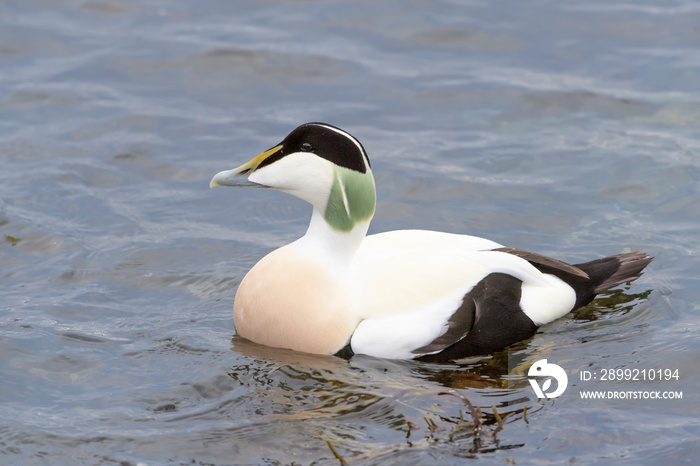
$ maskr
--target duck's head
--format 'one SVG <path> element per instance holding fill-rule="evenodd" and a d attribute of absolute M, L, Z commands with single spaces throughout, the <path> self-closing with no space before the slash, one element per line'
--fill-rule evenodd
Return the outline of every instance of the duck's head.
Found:
<path fill-rule="evenodd" d="M 374 214 L 375 204 L 375 187 L 368 157 L 361 143 L 349 133 L 325 123 L 306 123 L 296 128 L 281 142 L 239 167 L 217 173 L 210 182 L 210 187 L 219 186 L 243 187 L 248 186 L 270 188 L 286 192 L 311 203 L 331 227 L 339 231 L 351 231 L 357 223 L 369 221 Z"/>

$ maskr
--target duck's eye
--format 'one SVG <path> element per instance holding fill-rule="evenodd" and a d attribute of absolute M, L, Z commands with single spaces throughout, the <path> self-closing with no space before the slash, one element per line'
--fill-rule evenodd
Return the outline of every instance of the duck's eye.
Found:
<path fill-rule="evenodd" d="M 308 143 L 303 143 L 301 146 L 301 150 L 305 152 L 311 152 L 313 149 L 312 145 Z"/>

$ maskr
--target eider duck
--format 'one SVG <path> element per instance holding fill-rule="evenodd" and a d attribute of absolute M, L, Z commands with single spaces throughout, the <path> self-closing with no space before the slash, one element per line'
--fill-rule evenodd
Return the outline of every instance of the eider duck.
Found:
<path fill-rule="evenodd" d="M 240 284 L 234 302 L 234 323 L 237 334 L 259 344 L 305 352 L 349 357 L 357 353 L 383 358 L 446 361 L 470 356 L 490 354 L 534 335 L 537 328 L 589 303 L 597 293 L 638 278 L 653 258 L 641 253 L 620 254 L 574 265 L 477 237 L 424 230 L 400 230 L 366 236 L 376 203 L 375 184 L 367 154 L 361 143 L 348 132 L 328 124 L 313 122 L 296 127 L 283 141 L 239 167 L 215 174 L 209 186 L 249 186 L 276 189 L 310 202 L 314 209 L 305 236 L 266 255 L 250 270 Z"/>

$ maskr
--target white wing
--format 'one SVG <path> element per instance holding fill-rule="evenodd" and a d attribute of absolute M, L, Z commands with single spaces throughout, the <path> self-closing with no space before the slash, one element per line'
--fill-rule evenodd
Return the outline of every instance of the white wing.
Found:
<path fill-rule="evenodd" d="M 570 311 L 575 301 L 575 292 L 560 279 L 540 272 L 526 260 L 511 254 L 490 250 L 502 246 L 492 241 L 469 236 L 418 230 L 403 230 L 367 236 L 354 260 L 352 274 L 361 322 L 350 341 L 354 352 L 387 358 L 410 358 L 418 356 L 413 351 L 429 344 L 447 331 L 448 321 L 462 304 L 464 297 L 474 286 L 491 273 L 506 273 L 523 282 L 521 308 L 537 325 L 553 320 Z"/>

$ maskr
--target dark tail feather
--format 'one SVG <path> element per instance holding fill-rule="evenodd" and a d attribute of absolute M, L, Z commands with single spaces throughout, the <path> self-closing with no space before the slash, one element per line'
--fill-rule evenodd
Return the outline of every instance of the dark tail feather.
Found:
<path fill-rule="evenodd" d="M 653 258 L 643 253 L 634 252 L 605 257 L 581 264 L 571 265 L 538 254 L 511 248 L 500 248 L 494 250 L 515 255 L 526 260 L 543 273 L 555 275 L 573 288 L 576 294 L 576 300 L 573 310 L 586 305 L 594 299 L 596 294 L 624 283 L 635 280 L 640 277 L 643 269 L 651 262 Z"/>
<path fill-rule="evenodd" d="M 624 283 L 630 282 L 640 277 L 644 268 L 654 259 L 643 253 L 634 252 L 605 257 L 581 264 L 574 265 L 588 274 L 595 287 L 592 294 L 596 294 Z"/>

